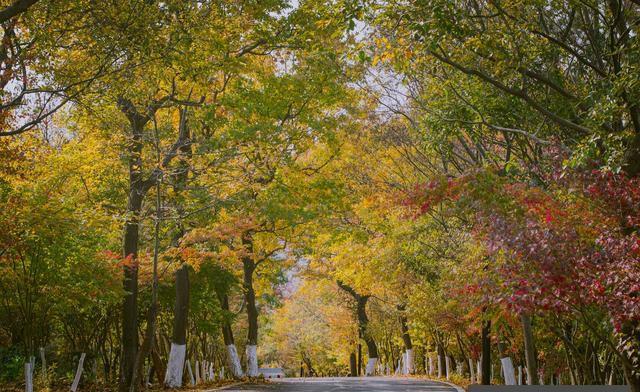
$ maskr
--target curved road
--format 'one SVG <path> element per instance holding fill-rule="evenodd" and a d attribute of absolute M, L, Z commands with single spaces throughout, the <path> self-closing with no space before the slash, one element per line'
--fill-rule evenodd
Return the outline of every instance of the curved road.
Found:
<path fill-rule="evenodd" d="M 247 384 L 226 389 L 226 391 L 232 392 L 236 391 L 255 392 L 269 391 L 274 392 L 333 392 L 342 391 L 367 392 L 457 392 L 456 388 L 439 382 L 406 378 L 364 377 L 357 378 L 291 378 L 278 380 L 267 384 L 257 385 L 253 385 Z"/>

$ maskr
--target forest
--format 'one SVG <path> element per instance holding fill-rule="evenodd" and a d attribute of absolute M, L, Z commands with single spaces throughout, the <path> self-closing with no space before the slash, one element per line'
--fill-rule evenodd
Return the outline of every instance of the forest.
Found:
<path fill-rule="evenodd" d="M 475 384 L 627 385 L 632 392 L 640 389 L 640 0 L 0 0 L 0 391 L 136 391 L 263 379 L 263 368 L 281 368 L 288 377 L 401 375 L 444 380 L 466 387 Z"/>

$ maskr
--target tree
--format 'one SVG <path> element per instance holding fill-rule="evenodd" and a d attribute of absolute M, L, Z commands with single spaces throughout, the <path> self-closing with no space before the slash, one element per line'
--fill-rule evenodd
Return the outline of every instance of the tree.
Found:
<path fill-rule="evenodd" d="M 627 310 L 636 289 L 634 268 L 623 267 L 625 272 L 618 269 L 633 258 L 629 253 L 619 254 L 617 249 L 623 243 L 632 248 L 627 241 L 636 241 L 625 233 L 619 222 L 630 228 L 635 224 L 635 180 L 608 172 L 602 173 L 598 171 L 588 174 L 569 173 L 562 185 L 573 184 L 567 187 L 553 187 L 553 179 L 549 179 L 550 190 L 513 183 L 489 171 L 448 183 L 429 195 L 441 194 L 445 199 L 421 199 L 424 207 L 436 200 L 453 200 L 455 205 L 469 208 L 482 232 L 488 248 L 500 261 L 491 267 L 501 283 L 481 284 L 495 299 L 525 315 L 523 322 L 526 329 L 526 316 L 540 307 L 545 310 L 553 309 L 573 312 L 593 331 L 600 329 L 589 318 L 585 318 L 589 308 L 594 307 L 609 314 L 611 325 L 629 349 L 623 349 L 615 342 L 617 334 L 602 337 L 618 357 L 624 370 L 626 380 L 634 389 L 637 382 L 632 358 L 635 354 L 634 332 L 636 323 L 634 313 Z M 491 190 L 500 187 L 504 190 L 502 199 L 482 191 L 489 182 Z M 580 287 L 590 287 L 593 294 L 589 296 L 579 295 Z M 525 330 L 526 349 L 533 350 L 532 341 L 528 341 Z M 532 366 L 532 353 L 528 352 L 528 366 Z M 622 279 L 627 283 L 623 286 L 618 286 Z"/>

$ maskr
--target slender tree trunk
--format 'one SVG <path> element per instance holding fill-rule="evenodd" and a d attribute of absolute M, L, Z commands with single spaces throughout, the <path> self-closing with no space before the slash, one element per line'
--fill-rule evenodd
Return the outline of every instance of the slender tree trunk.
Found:
<path fill-rule="evenodd" d="M 360 376 L 362 375 L 362 345 L 359 340 L 357 347 L 358 353 L 358 354 L 357 375 Z M 361 339 L 360 333 L 359 336 Z"/>
<path fill-rule="evenodd" d="M 471 374 L 472 370 L 469 366 L 469 362 L 462 339 L 462 338 L 459 333 L 456 333 L 456 339 L 459 349 L 461 355 L 462 367 L 459 371 L 461 375 L 464 373 L 464 367 L 469 368 L 468 372 Z"/>
<path fill-rule="evenodd" d="M 187 264 L 183 264 L 176 272 L 175 277 L 176 285 L 175 283 L 176 293 L 174 315 L 173 333 L 168 363 L 164 383 L 168 388 L 178 388 L 182 386 L 184 364 L 186 357 L 186 335 L 189 304 L 189 270 Z"/>
<path fill-rule="evenodd" d="M 184 367 L 187 354 L 186 345 L 186 336 L 188 321 L 188 317 L 190 290 L 188 264 L 184 264 L 175 272 L 175 282 L 176 294 L 174 308 L 174 316 L 173 333 L 167 366 L 164 381 L 165 386 L 172 388 L 178 388 L 182 386 Z M 182 192 L 186 189 L 190 168 L 190 160 L 192 156 L 192 146 L 190 142 L 182 145 L 178 148 L 178 162 L 176 170 L 172 173 L 175 206 L 178 217 L 176 221 L 176 229 L 172 241 L 173 248 L 179 246 L 179 242 L 185 233 L 183 222 L 184 214 L 184 209 L 182 205 Z M 188 125 L 188 113 L 186 108 L 180 109 L 179 140 L 191 141 L 190 129 Z M 160 165 L 159 146 L 157 127 L 153 127 L 156 131 L 156 147 L 158 151 L 158 165 Z"/>
<path fill-rule="evenodd" d="M 378 359 L 378 353 L 377 346 L 374 339 L 368 332 L 368 326 L 369 320 L 366 311 L 366 305 L 370 297 L 365 295 L 365 296 L 359 294 L 351 287 L 339 281 L 337 283 L 340 288 L 352 296 L 356 301 L 356 313 L 358 321 L 359 331 L 360 335 L 367 345 L 369 359 L 365 369 L 365 375 L 374 375 Z"/>
<path fill-rule="evenodd" d="M 446 354 L 443 346 L 440 342 L 436 342 L 436 347 L 438 363 L 438 377 L 443 377 L 443 375 L 446 375 Z"/>
<path fill-rule="evenodd" d="M 491 381 L 491 340 L 490 336 L 491 326 L 491 321 L 484 321 L 483 324 L 481 334 L 482 345 L 481 368 L 482 372 L 481 377 L 482 385 L 490 385 Z"/>
<path fill-rule="evenodd" d="M 139 238 L 139 217 L 141 212 L 142 200 L 142 196 L 139 192 L 135 184 L 131 184 L 128 209 L 129 217 L 125 225 L 124 244 L 123 248 L 124 257 L 126 261 L 123 267 L 124 276 L 123 285 L 125 294 L 122 306 L 122 349 L 119 387 L 121 392 L 127 392 L 133 376 L 135 359 L 138 351 L 138 309 L 137 305 L 138 289 L 138 266 L 137 262 Z"/>
<path fill-rule="evenodd" d="M 365 376 L 374 375 L 379 355 L 375 341 L 368 331 L 368 326 L 369 320 L 366 313 L 366 307 L 369 297 L 367 296 L 361 296 L 358 300 L 357 309 L 359 323 L 362 333 L 363 338 L 367 346 L 368 360 L 365 370 Z"/>
<path fill-rule="evenodd" d="M 536 352 L 534 339 L 533 335 L 531 319 L 528 314 L 522 313 L 520 317 L 522 325 L 525 350 L 525 356 L 527 372 L 532 376 L 527 378 L 527 385 L 535 385 L 538 383 L 535 375 L 537 375 L 537 369 Z"/>
<path fill-rule="evenodd" d="M 236 378 L 240 378 L 244 375 L 236 347 L 232 328 L 230 322 L 225 318 L 222 325 L 222 332 L 226 350 L 227 364 L 232 374 Z M 227 314 L 230 313 L 228 295 L 226 294 L 218 293 L 218 297 L 222 308 Z"/>
<path fill-rule="evenodd" d="M 243 271 L 244 277 L 243 286 L 246 303 L 246 307 L 248 323 L 247 340 L 247 375 L 250 377 L 258 377 L 258 372 L 257 347 L 258 341 L 258 312 L 256 302 L 255 291 L 253 285 L 253 276 L 256 266 L 254 261 L 250 255 L 242 258 L 243 264 Z M 247 251 L 251 254 L 253 245 L 251 235 L 246 233 L 242 239 L 244 247 L 247 247 Z"/>
<path fill-rule="evenodd" d="M 132 378 L 129 387 L 129 392 L 134 392 L 138 391 L 143 369 L 144 360 L 149 353 L 153 344 L 158 307 L 157 303 L 158 289 L 158 270 L 159 244 L 159 235 L 161 218 L 161 189 L 160 182 L 156 182 L 156 215 L 154 233 L 154 251 L 153 256 L 152 279 L 151 304 L 148 313 L 146 331 L 142 346 L 136 354 L 133 366 Z"/>
<path fill-rule="evenodd" d="M 414 351 L 409 331 L 407 319 L 405 312 L 405 305 L 403 304 L 398 306 L 398 310 L 400 311 L 400 321 L 402 333 L 402 337 L 405 348 L 405 358 L 406 362 L 405 366 L 406 374 L 414 374 L 414 357 L 415 359 Z"/>
<path fill-rule="evenodd" d="M 127 217 L 124 227 L 123 256 L 125 260 L 123 264 L 123 286 L 125 293 L 122 306 L 122 327 L 121 344 L 122 348 L 119 387 L 120 392 L 128 391 L 134 378 L 135 364 L 138 353 L 138 308 L 137 304 L 138 290 L 138 262 L 139 240 L 139 225 L 143 201 L 148 189 L 143 180 L 142 165 L 143 134 L 145 125 L 151 118 L 147 115 L 140 115 L 131 101 L 123 98 L 118 98 L 118 105 L 121 111 L 128 118 L 130 126 L 129 143 L 127 149 L 128 159 L 129 185 Z"/>
<path fill-rule="evenodd" d="M 422 347 L 421 359 L 422 369 L 425 375 L 429 374 L 428 373 L 427 364 L 427 358 L 426 345 L 425 343 Z"/>
<path fill-rule="evenodd" d="M 356 352 L 351 352 L 350 355 L 350 375 L 351 377 L 355 377 L 358 376 L 358 373 L 356 368 L 357 366 Z"/>

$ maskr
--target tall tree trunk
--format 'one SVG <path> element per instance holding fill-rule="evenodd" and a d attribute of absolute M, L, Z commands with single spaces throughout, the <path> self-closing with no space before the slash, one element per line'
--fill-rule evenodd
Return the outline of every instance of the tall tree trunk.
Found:
<path fill-rule="evenodd" d="M 123 266 L 123 286 L 125 293 L 122 305 L 122 348 L 119 391 L 124 392 L 128 391 L 133 376 L 135 359 L 138 351 L 138 308 L 137 304 L 138 290 L 138 260 L 139 234 L 139 219 L 142 207 L 143 196 L 137 184 L 139 176 L 133 162 L 130 166 L 130 185 L 128 209 L 128 218 L 125 224 L 123 251 L 123 256 L 126 260 Z M 133 159 L 140 164 L 139 160 Z"/>
<path fill-rule="evenodd" d="M 124 226 L 123 257 L 125 261 L 123 265 L 123 286 L 125 293 L 122 305 L 122 333 L 121 337 L 122 349 L 119 385 L 119 392 L 125 392 L 129 390 L 135 377 L 135 368 L 138 355 L 138 308 L 137 304 L 138 288 L 138 262 L 139 240 L 139 227 L 143 201 L 148 190 L 157 183 L 157 177 L 152 182 L 143 178 L 142 164 L 143 136 L 145 126 L 159 106 L 152 104 L 144 114 L 140 114 L 133 103 L 127 98 L 119 97 L 117 104 L 122 113 L 127 117 L 130 126 L 129 143 L 127 148 L 129 179 L 129 186 L 127 212 L 127 219 Z"/>
<path fill-rule="evenodd" d="M 538 384 L 536 376 L 537 372 L 536 349 L 533 335 L 531 319 L 529 315 L 523 312 L 520 317 L 522 325 L 525 350 L 525 356 L 527 372 L 531 377 L 527 377 L 527 385 L 534 385 Z"/>
<path fill-rule="evenodd" d="M 358 354 L 357 373 L 358 377 L 362 375 L 362 345 L 359 338 L 358 344 L 357 346 Z M 359 337 L 360 339 L 361 338 L 361 334 L 359 332 Z"/>
<path fill-rule="evenodd" d="M 404 365 L 405 374 L 414 374 L 414 357 L 415 359 L 414 351 L 409 331 L 407 319 L 405 311 L 406 306 L 402 304 L 397 307 L 400 314 L 400 321 L 402 333 L 402 337 L 405 348 L 405 367 Z"/>
<path fill-rule="evenodd" d="M 465 366 L 468 370 L 469 374 L 471 374 L 473 370 L 469 367 L 471 366 L 467 356 L 464 344 L 462 340 L 462 338 L 459 333 L 456 333 L 456 338 L 461 357 L 462 364 L 462 368 L 459 370 L 461 375 L 464 373 Z"/>
<path fill-rule="evenodd" d="M 446 374 L 446 354 L 444 350 L 443 344 L 437 340 L 436 344 L 438 372 L 438 377 L 444 377 L 442 376 Z"/>
<path fill-rule="evenodd" d="M 421 358 L 422 370 L 425 375 L 429 374 L 428 373 L 427 364 L 427 359 L 426 344 L 423 344 L 421 352 Z"/>
<path fill-rule="evenodd" d="M 367 346 L 369 359 L 365 369 L 365 375 L 374 375 L 378 359 L 378 351 L 375 341 L 368 331 L 368 326 L 369 320 L 366 311 L 366 305 L 370 297 L 367 295 L 361 295 L 354 290 L 354 289 L 338 280 L 337 284 L 340 288 L 352 296 L 356 301 L 356 314 L 358 322 L 359 333 Z"/>
<path fill-rule="evenodd" d="M 186 334 L 188 322 L 188 317 L 190 290 L 188 265 L 183 263 L 181 267 L 175 272 L 175 281 L 176 295 L 175 299 L 173 333 L 170 352 L 164 382 L 165 386 L 172 388 L 178 388 L 182 386 L 183 374 L 186 355 Z M 190 142 L 177 148 L 179 157 L 177 168 L 173 173 L 173 186 L 175 197 L 175 207 L 178 215 L 177 228 L 172 240 L 172 246 L 177 247 L 185 232 L 182 220 L 184 216 L 184 209 L 182 203 L 182 193 L 186 188 L 189 175 L 190 163 L 189 161 L 192 157 L 192 146 Z M 179 140 L 190 140 L 191 138 L 186 108 L 181 108 L 180 113 Z"/>
<path fill-rule="evenodd" d="M 226 349 L 226 356 L 227 364 L 232 374 L 236 378 L 240 378 L 244 375 L 235 343 L 233 332 L 230 322 L 225 318 L 222 325 L 222 330 L 223 338 Z M 227 314 L 230 313 L 228 294 L 218 292 L 218 297 L 222 308 Z"/>
<path fill-rule="evenodd" d="M 136 354 L 135 359 L 133 364 L 132 375 L 129 387 L 129 392 L 134 392 L 138 391 L 142 377 L 142 373 L 144 361 L 151 350 L 155 335 L 155 328 L 158 309 L 157 301 L 158 291 L 158 268 L 160 224 L 162 219 L 161 214 L 161 187 L 159 181 L 155 183 L 156 187 L 156 212 L 154 232 L 154 246 L 152 270 L 152 279 L 151 304 L 147 316 L 147 323 L 146 330 L 142 346 Z"/>
<path fill-rule="evenodd" d="M 247 340 L 247 375 L 250 377 L 258 377 L 258 372 L 257 347 L 258 341 L 258 312 L 256 302 L 255 291 L 253 285 L 253 276 L 256 266 L 254 261 L 251 256 L 246 256 L 242 258 L 243 264 L 243 271 L 244 277 L 243 286 L 245 298 L 248 323 Z M 253 250 L 253 244 L 251 234 L 246 233 L 242 238 L 243 244 L 247 249 L 250 255 Z"/>
<path fill-rule="evenodd" d="M 488 320 L 483 322 L 481 334 L 482 347 L 481 364 L 481 371 L 482 369 L 481 379 L 482 385 L 490 385 L 491 381 L 491 340 L 490 336 L 491 326 L 491 322 L 492 321 Z"/>
<path fill-rule="evenodd" d="M 350 355 L 350 375 L 351 377 L 355 377 L 358 376 L 358 372 L 356 368 L 357 366 L 356 352 L 351 352 Z"/>
<path fill-rule="evenodd" d="M 178 388 L 182 386 L 183 372 L 186 354 L 186 335 L 189 304 L 189 270 L 187 264 L 183 264 L 175 273 L 175 282 L 176 294 L 174 312 L 174 316 L 173 333 L 170 352 L 167 367 L 164 383 L 168 388 Z"/>

